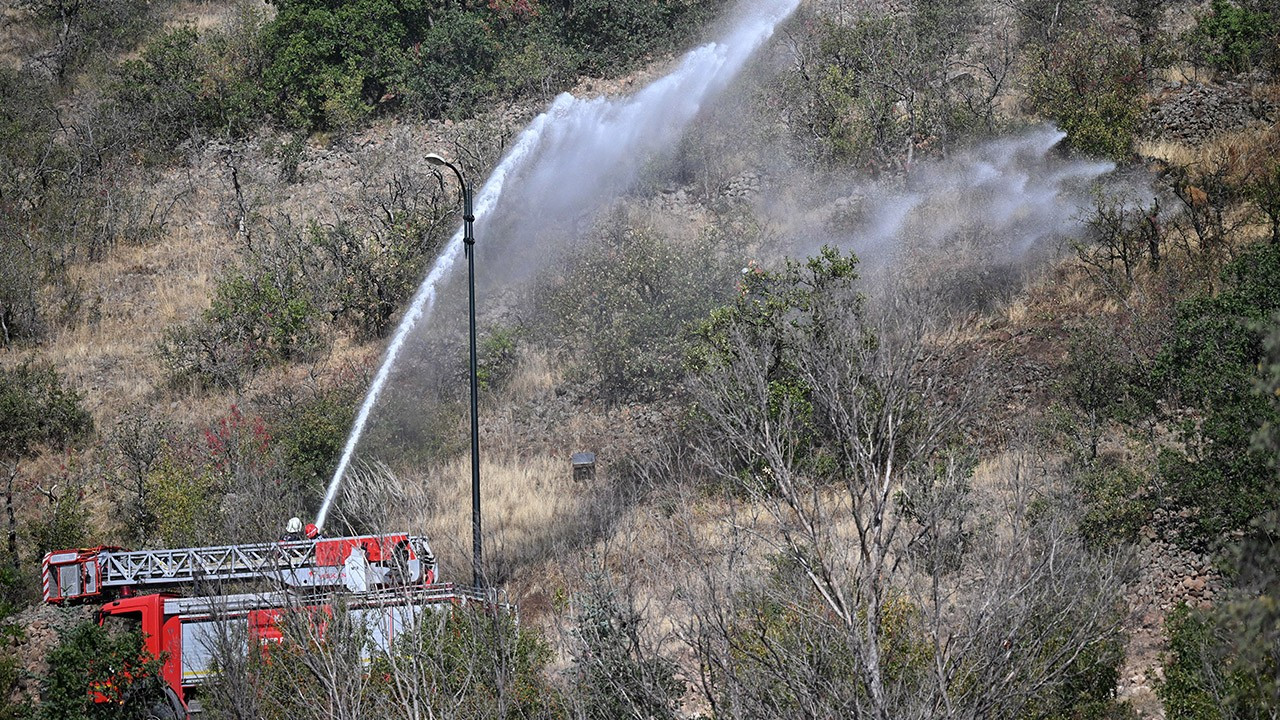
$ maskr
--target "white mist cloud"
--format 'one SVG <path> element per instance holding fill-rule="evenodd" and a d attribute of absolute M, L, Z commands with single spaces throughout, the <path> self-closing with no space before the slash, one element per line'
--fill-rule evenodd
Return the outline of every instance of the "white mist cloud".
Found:
<path fill-rule="evenodd" d="M 972 263 L 1023 264 L 1053 255 L 1063 239 L 1080 233 L 1080 218 L 1090 203 L 1093 184 L 1115 167 L 1112 163 L 1065 156 L 1055 148 L 1066 135 L 1055 128 L 1041 127 L 1010 137 L 991 140 L 939 160 L 916 163 L 906 181 L 872 182 L 850 179 L 839 189 L 826 191 L 824 206 L 803 213 L 793 202 L 765 210 L 781 224 L 794 224 L 793 217 L 810 217 L 814 222 L 800 222 L 798 235 L 810 241 L 786 249 L 791 253 L 809 254 L 825 243 L 858 253 L 867 275 L 938 258 Z"/>

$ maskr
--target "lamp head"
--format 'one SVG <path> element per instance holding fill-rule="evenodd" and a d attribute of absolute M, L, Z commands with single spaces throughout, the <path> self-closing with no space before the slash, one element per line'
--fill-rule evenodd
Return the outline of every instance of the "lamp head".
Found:
<path fill-rule="evenodd" d="M 445 166 L 449 164 L 444 158 L 437 154 L 432 153 L 426 155 L 425 158 L 427 162 L 434 166 Z"/>

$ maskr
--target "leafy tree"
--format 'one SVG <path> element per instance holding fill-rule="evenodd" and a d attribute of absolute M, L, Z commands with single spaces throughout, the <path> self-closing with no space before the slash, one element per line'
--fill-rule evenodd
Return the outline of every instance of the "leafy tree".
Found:
<path fill-rule="evenodd" d="M 267 413 L 273 441 L 280 447 L 287 474 L 310 489 L 320 488 L 328 478 L 342 450 L 343 444 L 354 418 L 356 406 L 362 400 L 365 379 L 356 373 L 349 373 L 332 385 L 297 391 L 292 388 L 283 388 L 265 401 L 275 408 Z"/>
<path fill-rule="evenodd" d="M 568 44 L 582 53 L 584 64 L 583 70 L 589 73 L 596 73 L 634 61 L 647 52 L 662 49 L 661 40 L 672 36 L 690 5 L 666 0 L 577 0 L 573 2 L 556 3 L 561 13 L 562 30 Z"/>
<path fill-rule="evenodd" d="M 621 216 L 610 219 L 596 243 L 575 251 L 567 266 L 544 278 L 534 297 L 541 325 L 550 337 L 563 338 L 568 354 L 576 360 L 581 373 L 606 397 L 651 396 L 669 387 L 678 379 L 687 329 L 731 291 L 732 271 L 717 245 L 724 240 L 710 236 L 696 247 L 685 247 L 646 228 L 631 228 Z"/>
<path fill-rule="evenodd" d="M 47 324 L 39 300 L 39 292 L 50 271 L 49 256 L 58 254 L 57 249 L 41 231 L 46 206 L 57 202 L 63 190 L 63 167 L 69 152 L 55 140 L 55 115 L 52 111 L 52 88 L 28 72 L 15 70 L 5 65 L 0 68 L 0 157 L 0 346 L 6 347 L 16 342 L 39 338 Z"/>
<path fill-rule="evenodd" d="M 978 16 L 971 2 L 951 3 L 918 0 L 896 9 L 866 13 L 849 25 L 820 16 L 812 20 L 801 39 L 805 44 L 796 66 L 785 81 L 788 120 L 794 134 L 806 145 L 818 138 L 819 160 L 830 162 L 855 161 L 866 164 L 910 167 L 917 148 L 948 141 L 972 129 L 991 129 L 993 103 L 1006 69 L 984 66 L 985 77 L 967 74 L 968 84 L 952 82 L 967 44 L 966 39 Z"/>
<path fill-rule="evenodd" d="M 144 47 L 141 58 L 125 61 L 117 70 L 109 101 L 119 109 L 117 118 L 130 125 L 137 144 L 161 154 L 170 152 L 184 142 L 204 134 L 238 135 L 248 131 L 266 114 L 266 97 L 258 78 L 263 61 L 253 44 L 259 21 L 250 14 L 226 31 L 210 31 L 202 36 L 192 27 L 179 28 L 155 38 Z"/>
<path fill-rule="evenodd" d="M 495 94 L 497 90 L 496 69 L 503 53 L 500 39 L 488 22 L 478 14 L 452 9 L 444 12 L 414 45 L 406 63 L 404 85 L 409 94 L 410 103 L 428 116 L 462 117 L 472 112 L 480 101 Z"/>

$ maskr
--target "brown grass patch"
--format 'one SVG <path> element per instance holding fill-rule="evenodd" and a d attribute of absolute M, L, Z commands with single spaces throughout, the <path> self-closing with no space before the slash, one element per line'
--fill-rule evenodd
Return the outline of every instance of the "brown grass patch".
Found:
<path fill-rule="evenodd" d="M 593 507 L 592 497 L 603 493 L 603 478 L 589 484 L 573 481 L 568 455 L 560 458 L 549 454 L 525 456 L 510 454 L 482 454 L 480 477 L 483 539 L 486 567 L 501 578 L 550 557 L 585 533 L 600 519 L 592 517 Z M 471 547 L 471 458 L 463 454 L 431 470 L 409 494 L 418 496 L 417 510 L 399 520 L 412 528 L 425 530 L 441 560 L 447 578 L 469 583 Z"/>

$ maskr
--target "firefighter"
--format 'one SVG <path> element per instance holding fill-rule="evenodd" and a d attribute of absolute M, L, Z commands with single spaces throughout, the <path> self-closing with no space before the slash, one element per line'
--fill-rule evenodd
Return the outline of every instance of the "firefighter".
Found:
<path fill-rule="evenodd" d="M 303 532 L 303 525 L 299 517 L 291 517 L 286 526 L 284 535 L 280 538 L 282 542 L 300 541 L 304 539 Z"/>

